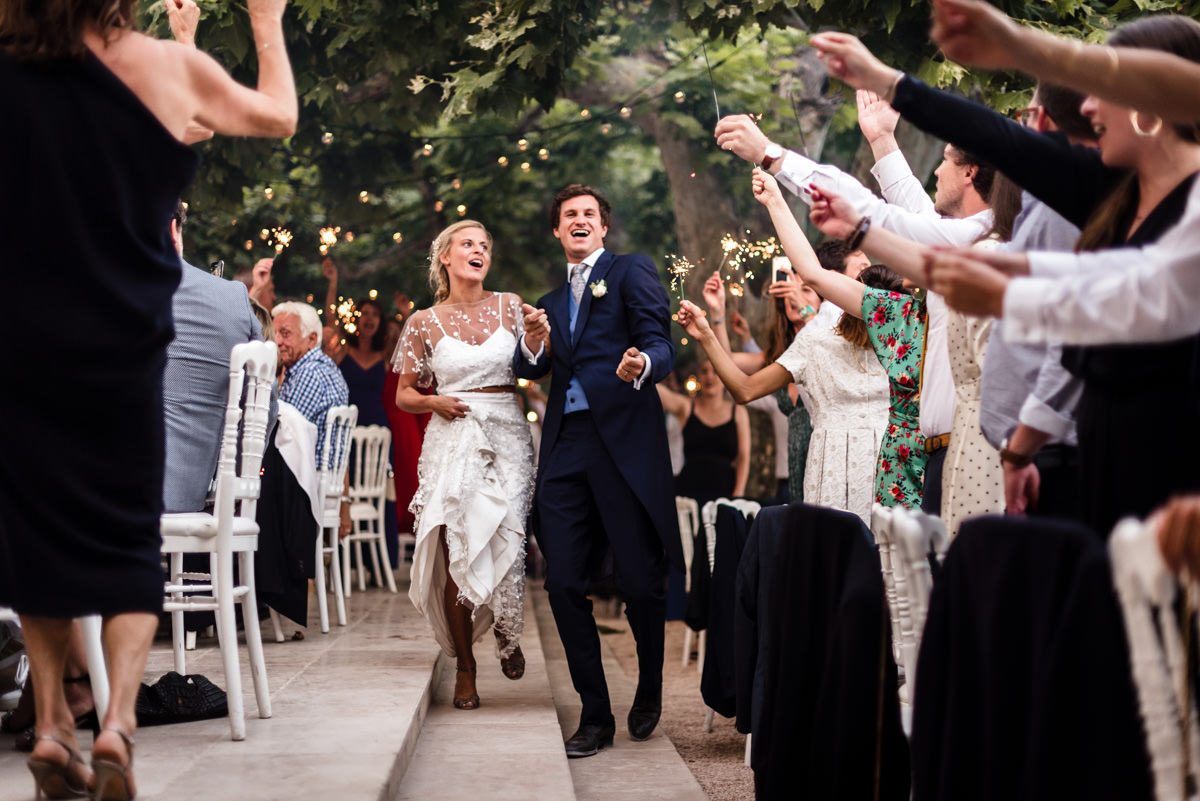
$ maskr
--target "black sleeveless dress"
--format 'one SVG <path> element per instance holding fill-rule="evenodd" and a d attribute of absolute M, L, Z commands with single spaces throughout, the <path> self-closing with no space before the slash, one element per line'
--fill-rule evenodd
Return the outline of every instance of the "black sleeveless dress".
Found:
<path fill-rule="evenodd" d="M 7 329 L 16 334 L 0 352 L 5 388 L 0 398 L 0 601 L 23 613 L 56 617 L 161 610 L 163 587 L 159 535 L 164 452 L 162 385 L 166 346 L 172 337 L 171 297 L 181 278 L 181 264 L 168 235 L 174 205 L 195 174 L 199 156 L 176 140 L 128 88 L 95 57 L 46 65 L 17 63 L 0 50 L 0 107 L 6 110 L 0 129 L 0 215 L 6 234 L 0 256 L 7 294 Z"/>
<path fill-rule="evenodd" d="M 721 497 L 732 497 L 736 477 L 733 462 L 737 455 L 737 430 L 733 412 L 726 423 L 713 427 L 708 426 L 697 418 L 694 409 L 682 431 L 684 446 L 684 466 L 676 478 L 676 495 L 692 498 L 702 507 L 706 502 Z"/>

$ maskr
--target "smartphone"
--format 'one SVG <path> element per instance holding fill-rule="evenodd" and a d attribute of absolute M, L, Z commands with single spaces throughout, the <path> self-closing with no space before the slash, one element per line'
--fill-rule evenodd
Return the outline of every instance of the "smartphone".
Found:
<path fill-rule="evenodd" d="M 225 266 L 224 260 L 218 260 L 211 263 L 210 268 L 211 274 L 217 277 L 223 277 L 224 266 Z"/>
<path fill-rule="evenodd" d="M 790 281 L 791 275 L 791 267 L 790 260 L 786 257 L 777 257 L 772 258 L 772 283 L 780 281 Z"/>

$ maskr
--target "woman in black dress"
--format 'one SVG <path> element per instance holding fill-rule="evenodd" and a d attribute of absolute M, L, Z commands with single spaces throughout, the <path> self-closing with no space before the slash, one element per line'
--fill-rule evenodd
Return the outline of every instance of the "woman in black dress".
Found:
<path fill-rule="evenodd" d="M 297 102 L 280 23 L 286 0 L 249 0 L 248 8 L 259 59 L 258 90 L 237 85 L 212 58 L 179 43 L 156 41 L 132 30 L 136 0 L 5 0 L 0 9 L 0 107 L 13 110 L 0 130 L 0 218 L 18 235 L 6 247 L 7 276 L 18 297 L 56 296 L 73 325 L 55 328 L 39 325 L 32 304 L 16 304 L 16 330 L 37 331 L 36 347 L 2 349 L 0 371 L 10 383 L 0 402 L 0 601 L 20 613 L 35 689 L 37 739 L 29 766 L 41 791 L 52 799 L 82 795 L 93 782 L 99 799 L 129 799 L 136 793 L 131 773 L 135 701 L 163 598 L 159 529 L 164 451 L 162 384 L 166 347 L 172 336 L 171 295 L 180 281 L 181 265 L 167 230 L 176 201 L 195 175 L 198 158 L 184 143 L 201 130 L 236 135 L 287 136 L 295 130 Z M 92 750 L 93 777 L 79 755 L 62 681 L 70 620 L 78 615 L 102 614 L 111 685 L 110 705 Z"/>

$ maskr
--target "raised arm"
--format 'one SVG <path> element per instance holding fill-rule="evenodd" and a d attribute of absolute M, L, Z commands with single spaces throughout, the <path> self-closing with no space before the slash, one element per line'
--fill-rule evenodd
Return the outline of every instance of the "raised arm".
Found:
<path fill-rule="evenodd" d="M 883 264 L 918 286 L 927 286 L 925 258 L 928 248 L 875 225 L 868 225 L 859 245 L 875 262 Z M 826 236 L 846 240 L 856 235 L 863 225 L 863 219 L 845 199 L 816 189 L 810 219 Z M 861 289 L 859 297 L 861 309 Z"/>
<path fill-rule="evenodd" d="M 709 314 L 709 322 L 719 345 L 726 353 L 730 354 L 736 365 L 743 371 L 753 371 L 761 368 L 765 363 L 763 355 L 759 353 L 738 353 L 733 351 L 728 335 L 725 290 L 719 271 L 715 271 L 706 281 L 703 290 L 703 295 Z"/>
<path fill-rule="evenodd" d="M 1111 102 L 1161 116 L 1170 121 L 1185 123 L 1200 120 L 1200 67 L 1197 63 L 1156 50 L 1087 45 L 1076 39 L 1060 38 L 1016 23 L 993 6 L 980 0 L 933 0 L 934 20 L 932 37 L 948 58 L 963 64 L 990 69 L 1013 69 L 1090 94 L 1094 94 Z"/>
<path fill-rule="evenodd" d="M 298 104 L 294 81 L 283 37 L 282 16 L 287 0 L 248 0 L 247 7 L 258 60 L 258 86 L 253 89 L 238 83 L 211 57 L 194 49 L 186 51 L 186 68 L 197 103 L 192 118 L 195 122 L 218 133 L 233 136 L 253 136 L 286 137 L 294 133 L 298 118 Z"/>
<path fill-rule="evenodd" d="M 195 48 L 195 35 L 200 15 L 200 9 L 193 0 L 162 0 L 168 17 L 169 26 L 176 41 L 187 47 Z M 215 133 L 210 129 L 193 121 L 189 125 L 183 140 L 185 144 L 192 144 L 210 139 Z"/>
<path fill-rule="evenodd" d="M 734 462 L 735 474 L 735 484 L 733 490 L 734 497 L 740 497 L 744 496 L 749 473 L 751 438 L 751 432 L 749 416 L 745 407 L 740 405 L 735 407 L 734 414 L 738 448 Z"/>
<path fill-rule="evenodd" d="M 719 344 L 702 311 L 694 304 L 686 300 L 681 302 L 678 317 L 680 323 L 705 351 L 718 375 L 737 403 L 742 404 L 766 395 L 791 383 L 793 378 L 787 369 L 774 362 L 749 376 L 737 366 L 730 355 Z"/>
<path fill-rule="evenodd" d="M 685 425 L 691 413 L 691 401 L 689 397 L 682 393 L 672 390 L 660 382 L 656 386 L 664 411 L 677 419 L 681 427 Z"/>
<path fill-rule="evenodd" d="M 791 263 L 793 272 L 806 283 L 815 288 L 821 296 L 856 316 L 861 317 L 863 285 L 859 282 L 835 271 L 822 269 L 808 240 L 784 199 L 774 179 L 763 171 L 755 169 L 753 181 L 755 198 L 766 207 L 771 217 L 781 244 Z"/>

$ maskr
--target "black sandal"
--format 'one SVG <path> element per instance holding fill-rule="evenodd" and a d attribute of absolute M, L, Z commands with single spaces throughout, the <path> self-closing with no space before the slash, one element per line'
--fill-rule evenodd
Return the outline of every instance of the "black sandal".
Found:
<path fill-rule="evenodd" d="M 466 710 L 478 709 L 480 705 L 480 699 L 477 692 L 474 692 L 467 696 L 454 696 L 452 702 L 455 708 Z M 456 672 L 463 673 L 468 673 L 474 676 L 477 670 L 458 667 Z"/>
<path fill-rule="evenodd" d="M 510 680 L 517 680 L 523 677 L 525 672 L 526 664 L 525 658 L 519 644 L 509 656 L 501 658 L 500 663 L 503 674 Z"/>

